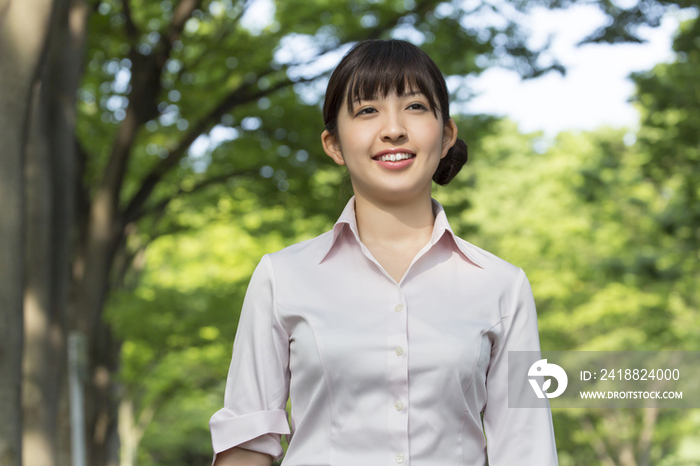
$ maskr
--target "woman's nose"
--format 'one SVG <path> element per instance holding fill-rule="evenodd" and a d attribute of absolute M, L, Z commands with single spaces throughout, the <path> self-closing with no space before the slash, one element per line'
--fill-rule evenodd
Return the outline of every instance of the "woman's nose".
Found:
<path fill-rule="evenodd" d="M 382 140 L 387 140 L 394 141 L 406 137 L 406 129 L 399 113 L 391 112 L 387 112 L 384 116 L 382 129 L 381 130 L 381 136 Z"/>

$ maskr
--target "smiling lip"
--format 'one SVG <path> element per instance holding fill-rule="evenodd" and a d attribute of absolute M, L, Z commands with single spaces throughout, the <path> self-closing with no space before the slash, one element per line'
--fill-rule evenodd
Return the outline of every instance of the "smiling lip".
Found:
<path fill-rule="evenodd" d="M 410 150 L 397 148 L 381 151 L 374 156 L 373 159 L 375 161 L 382 167 L 386 169 L 393 170 L 400 170 L 411 165 L 416 158 L 416 154 Z M 411 156 L 409 158 L 396 161 L 390 161 L 388 160 L 384 161 L 380 160 L 381 156 L 390 155 L 391 154 L 408 154 Z"/>
<path fill-rule="evenodd" d="M 391 154 L 407 153 L 410 154 L 415 157 L 415 153 L 413 151 L 402 148 L 391 148 L 393 149 L 389 149 L 381 151 L 372 156 L 372 159 L 376 159 L 375 160 L 384 155 Z"/>

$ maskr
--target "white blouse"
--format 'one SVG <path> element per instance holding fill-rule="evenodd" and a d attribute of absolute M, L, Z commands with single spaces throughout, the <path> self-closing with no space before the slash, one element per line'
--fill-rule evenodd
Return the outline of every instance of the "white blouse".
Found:
<path fill-rule="evenodd" d="M 242 308 L 225 390 L 224 407 L 211 416 L 210 425 L 214 454 L 236 446 L 282 458 L 281 433 L 290 440 L 282 466 L 484 466 L 487 458 L 490 466 L 556 466 L 558 462 L 550 408 L 508 408 L 507 350 L 540 351 L 536 311 L 530 284 L 521 269 L 454 235 L 441 204 L 432 199 L 435 220 L 431 240 L 418 252 L 399 284 L 387 273 L 359 239 L 353 195 L 331 231 L 263 256 L 252 276 Z M 289 395 L 291 399 L 291 431 L 285 408 Z"/>

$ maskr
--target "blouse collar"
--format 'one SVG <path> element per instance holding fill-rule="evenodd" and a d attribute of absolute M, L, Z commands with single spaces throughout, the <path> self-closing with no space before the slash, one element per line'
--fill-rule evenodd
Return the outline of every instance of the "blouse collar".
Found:
<path fill-rule="evenodd" d="M 452 230 L 443 207 L 438 201 L 431 197 L 432 210 L 435 218 L 433 231 L 430 241 L 431 247 L 439 241 L 445 232 L 449 232 L 448 236 L 465 258 L 479 267 L 483 269 L 484 267 L 476 258 L 474 252 L 469 249 L 469 245 L 466 241 L 457 239 Z M 334 225 L 332 231 L 332 238 L 327 246 L 324 247 L 319 263 L 320 264 L 326 257 L 335 244 L 335 243 L 346 223 L 354 235 L 358 243 L 361 243 L 359 236 L 356 220 L 355 211 L 355 195 L 353 195 L 348 202 L 340 216 Z"/>

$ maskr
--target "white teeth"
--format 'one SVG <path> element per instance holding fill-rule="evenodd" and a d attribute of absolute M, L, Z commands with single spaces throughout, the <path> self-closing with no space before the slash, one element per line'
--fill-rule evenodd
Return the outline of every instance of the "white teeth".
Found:
<path fill-rule="evenodd" d="M 378 160 L 383 161 L 396 161 L 408 159 L 414 156 L 412 155 L 414 154 L 404 153 L 399 153 L 395 154 L 390 154 L 384 155 L 378 158 Z"/>

